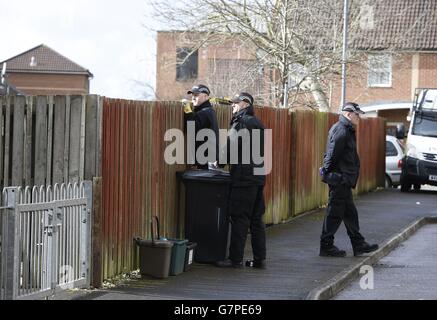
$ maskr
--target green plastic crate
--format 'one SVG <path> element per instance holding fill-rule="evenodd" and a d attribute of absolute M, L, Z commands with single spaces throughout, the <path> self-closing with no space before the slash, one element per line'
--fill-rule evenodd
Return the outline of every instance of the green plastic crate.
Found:
<path fill-rule="evenodd" d="M 197 245 L 197 243 L 193 242 L 188 242 L 187 244 L 187 248 L 185 258 L 184 270 L 185 272 L 189 270 L 190 269 L 193 262 L 194 261 L 195 249 Z"/>
<path fill-rule="evenodd" d="M 173 243 L 173 245 L 171 254 L 171 258 L 169 274 L 172 275 L 177 275 L 183 272 L 184 271 L 185 261 L 185 255 L 186 253 L 188 240 L 186 239 L 167 239 Z"/>

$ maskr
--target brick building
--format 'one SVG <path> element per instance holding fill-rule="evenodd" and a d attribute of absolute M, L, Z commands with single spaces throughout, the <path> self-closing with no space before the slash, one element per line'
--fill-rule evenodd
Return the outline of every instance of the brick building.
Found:
<path fill-rule="evenodd" d="M 38 46 L 11 58 L 0 63 L 0 67 L 6 62 L 6 79 L 8 83 L 19 91 L 27 95 L 53 95 L 76 94 L 89 94 L 89 84 L 90 80 L 93 76 L 91 72 L 72 61 L 44 44 Z"/>
<path fill-rule="evenodd" d="M 348 66 L 346 100 L 356 101 L 374 111 L 373 114 L 386 117 L 388 125 L 395 125 L 401 122 L 407 124 L 406 117 L 413 98 L 415 89 L 419 87 L 437 87 L 437 1 L 395 0 L 386 1 L 374 11 L 376 24 L 371 28 L 362 30 L 349 45 L 350 50 L 361 53 L 361 63 Z M 157 78 L 156 87 L 157 99 L 172 100 L 179 100 L 193 83 L 204 83 L 212 87 L 213 94 L 217 95 L 237 91 L 230 89 L 239 87 L 228 78 L 237 73 L 232 70 L 236 66 L 244 67 L 251 64 L 256 66 L 256 53 L 248 51 L 236 42 L 232 46 L 228 43 L 224 44 L 205 45 L 182 64 L 177 63 L 182 48 L 192 48 L 196 40 L 196 35 L 179 32 L 159 32 L 157 39 Z M 329 83 L 324 83 L 332 112 L 338 111 L 341 98 L 341 80 L 337 78 Z M 264 95 L 266 104 L 269 104 L 268 85 L 267 80 L 271 70 L 259 70 L 259 77 L 255 80 L 256 85 L 248 88 L 255 96 Z M 217 81 L 229 82 L 229 90 L 213 90 L 221 85 Z M 222 76 L 207 76 L 219 68 Z"/>
<path fill-rule="evenodd" d="M 346 98 L 357 102 L 364 106 L 364 110 L 373 111 L 373 114 L 386 118 L 388 127 L 392 127 L 401 122 L 408 126 L 407 116 L 414 97 L 415 88 L 437 88 L 437 1 L 393 0 L 384 2 L 380 8 L 375 13 L 378 23 L 368 30 L 362 30 L 358 38 L 349 45 L 355 50 L 366 52 L 364 59 L 367 63 L 363 66 L 349 66 L 348 71 L 347 93 Z M 332 108 L 339 107 L 341 91 L 340 82 L 336 82 L 333 92 L 331 104 Z M 386 48 L 390 49 L 391 54 L 383 53 Z"/>
<path fill-rule="evenodd" d="M 202 34 L 177 31 L 160 31 L 157 35 L 157 62 L 156 95 L 157 100 L 179 100 L 183 98 L 187 90 L 195 84 L 204 84 L 209 86 L 212 95 L 218 97 L 224 97 L 239 91 L 246 90 L 252 92 L 257 96 L 263 96 L 266 88 L 265 70 L 260 68 L 254 56 L 256 54 L 237 40 L 231 40 L 224 42 L 211 43 L 194 50 Z"/>

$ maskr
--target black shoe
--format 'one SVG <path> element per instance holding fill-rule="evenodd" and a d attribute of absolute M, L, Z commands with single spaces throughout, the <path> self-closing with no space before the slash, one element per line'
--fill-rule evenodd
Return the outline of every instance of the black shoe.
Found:
<path fill-rule="evenodd" d="M 320 254 L 318 255 L 325 257 L 344 257 L 346 256 L 346 252 L 343 250 L 338 249 L 336 246 L 332 245 L 333 246 L 326 246 L 328 247 L 322 246 L 320 248 Z"/>
<path fill-rule="evenodd" d="M 358 245 L 354 246 L 353 245 L 353 250 L 354 256 L 358 256 L 364 253 L 369 253 L 378 250 L 379 247 L 378 244 L 373 244 L 371 245 L 366 242 L 364 242 Z"/>
<path fill-rule="evenodd" d="M 246 267 L 249 267 L 261 269 L 266 269 L 266 265 L 265 260 L 247 260 L 245 263 Z"/>
<path fill-rule="evenodd" d="M 243 266 L 242 262 L 235 262 L 229 259 L 227 259 L 222 261 L 218 261 L 214 264 L 218 267 L 223 268 L 242 268 Z"/>

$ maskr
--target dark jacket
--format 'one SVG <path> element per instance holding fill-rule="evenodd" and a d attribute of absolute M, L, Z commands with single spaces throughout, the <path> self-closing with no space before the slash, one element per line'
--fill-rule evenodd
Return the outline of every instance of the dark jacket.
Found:
<path fill-rule="evenodd" d="M 215 145 L 216 149 L 216 153 L 215 160 L 211 162 L 213 162 L 219 158 L 219 130 L 217 118 L 216 113 L 211 104 L 208 100 L 199 106 L 195 107 L 194 112 L 184 114 L 186 126 L 189 121 L 194 121 L 195 125 L 195 132 L 196 136 L 199 131 L 203 129 L 210 129 L 214 131 L 216 138 Z M 200 146 L 206 142 L 203 141 L 195 141 L 195 153 Z M 207 168 L 207 165 L 203 166 L 203 167 Z"/>
<path fill-rule="evenodd" d="M 324 162 L 323 166 L 327 173 L 334 172 L 341 174 L 341 183 L 351 188 L 355 188 L 359 176 L 360 162 L 357 150 L 355 129 L 350 121 L 341 114 L 339 120 L 330 130 L 328 136 L 326 151 L 324 158 Z"/>
<path fill-rule="evenodd" d="M 240 111 L 232 117 L 230 125 L 230 130 L 225 148 L 222 150 L 227 153 L 222 153 L 220 161 L 221 165 L 225 163 L 230 164 L 230 172 L 233 186 L 248 186 L 265 185 L 265 174 L 254 174 L 254 168 L 263 168 L 264 162 L 253 158 L 252 145 L 252 139 L 257 138 L 257 135 L 252 135 L 254 129 L 260 129 L 259 142 L 260 150 L 256 151 L 255 155 L 261 158 L 264 158 L 264 126 L 258 118 L 254 114 L 254 110 L 252 106 L 250 106 Z M 235 154 L 231 154 L 233 148 L 232 145 L 236 145 L 238 150 L 238 160 Z M 247 137 L 242 138 L 243 129 L 247 129 L 249 140 L 243 140 Z M 246 151 L 246 156 L 243 155 L 243 151 Z"/>

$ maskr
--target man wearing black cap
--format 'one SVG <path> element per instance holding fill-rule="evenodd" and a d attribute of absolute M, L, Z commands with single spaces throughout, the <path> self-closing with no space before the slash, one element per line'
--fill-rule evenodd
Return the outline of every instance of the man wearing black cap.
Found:
<path fill-rule="evenodd" d="M 239 268 L 243 266 L 243 258 L 246 239 L 248 231 L 250 228 L 253 259 L 246 261 L 246 266 L 257 268 L 265 268 L 266 250 L 265 225 L 263 221 L 263 217 L 265 210 L 263 191 L 265 180 L 264 170 L 258 171 L 257 169 L 263 168 L 263 163 L 254 163 L 251 147 L 258 143 L 260 157 L 264 157 L 264 127 L 260 120 L 254 115 L 253 98 L 249 93 L 241 92 L 232 99 L 233 116 L 231 122 L 231 127 L 226 146 L 224 150 L 226 157 L 220 157 L 220 164 L 229 163 L 232 184 L 230 193 L 229 210 L 231 221 L 231 240 L 228 259 L 215 263 L 219 267 L 230 267 Z M 243 141 L 246 146 L 252 146 L 247 149 L 243 147 Z M 232 154 L 232 150 L 238 150 L 237 154 Z M 259 130 L 259 135 L 254 134 L 255 130 Z M 259 137 L 258 141 L 254 140 Z"/>
<path fill-rule="evenodd" d="M 190 108 L 186 106 L 184 109 L 184 116 L 186 124 L 188 125 L 190 121 L 194 123 L 196 136 L 199 131 L 203 129 L 209 129 L 213 131 L 215 136 L 215 155 L 212 160 L 212 156 L 208 154 L 204 155 L 208 158 L 209 162 L 213 162 L 217 161 L 219 154 L 219 131 L 216 113 L 209 100 L 210 91 L 208 87 L 200 84 L 193 87 L 186 93 L 192 95 L 192 100 L 194 111 Z M 208 169 L 208 163 L 199 163 L 196 155 L 195 161 L 197 169 Z M 205 142 L 199 141 L 195 141 L 195 154 L 197 155 L 198 148 Z M 189 137 L 194 139 L 196 137 Z"/>
<path fill-rule="evenodd" d="M 355 128 L 359 120 L 359 115 L 364 113 L 356 103 L 349 102 L 344 105 L 338 122 L 329 131 L 326 151 L 323 165 L 320 169 L 320 173 L 323 181 L 329 185 L 329 201 L 321 235 L 320 250 L 320 256 L 344 257 L 346 252 L 337 248 L 334 244 L 334 235 L 343 221 L 352 244 L 354 256 L 356 256 L 374 251 L 378 249 L 378 244 L 369 245 L 359 231 L 359 223 L 357 210 L 353 202 L 352 189 L 356 186 L 359 174 L 360 166 L 360 160 L 357 152 Z"/>

